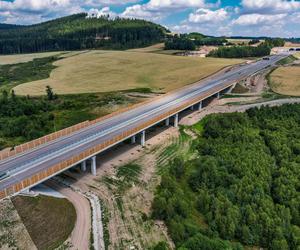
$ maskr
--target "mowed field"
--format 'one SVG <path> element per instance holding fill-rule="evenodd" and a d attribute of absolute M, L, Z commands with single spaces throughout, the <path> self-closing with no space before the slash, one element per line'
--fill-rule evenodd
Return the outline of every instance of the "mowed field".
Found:
<path fill-rule="evenodd" d="M 199 58 L 183 57 L 135 51 L 88 51 L 59 60 L 54 63 L 58 67 L 52 71 L 50 78 L 42 80 L 21 84 L 14 88 L 15 92 L 20 95 L 32 95 L 30 96 L 44 95 L 46 86 L 50 85 L 57 94 L 72 94 L 87 93 L 106 92 L 132 90 L 142 88 L 148 88 L 155 91 L 166 92 L 197 81 L 227 66 L 242 62 L 242 60 L 229 59 Z"/>
<path fill-rule="evenodd" d="M 47 52 L 43 53 L 26 54 L 10 55 L 0 55 L 0 65 L 13 64 L 22 63 L 32 61 L 32 60 L 38 58 L 42 58 L 57 55 L 63 53 L 61 52 Z"/>

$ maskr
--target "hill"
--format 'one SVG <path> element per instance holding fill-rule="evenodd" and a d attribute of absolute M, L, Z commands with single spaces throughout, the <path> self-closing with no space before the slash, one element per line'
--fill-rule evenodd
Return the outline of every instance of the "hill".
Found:
<path fill-rule="evenodd" d="M 109 17 L 93 18 L 87 18 L 87 14 L 81 13 L 38 24 L 27 26 L 16 26 L 0 24 L 3 29 L 1 32 L 0 45 L 0 54 L 13 54 L 65 50 L 74 50 L 95 48 L 118 49 L 136 48 L 154 44 L 161 41 L 165 35 L 166 29 L 159 25 L 144 20 L 119 18 L 111 19 Z"/>
<path fill-rule="evenodd" d="M 0 30 L 14 29 L 22 27 L 23 26 L 11 24 L 4 24 L 0 23 Z"/>

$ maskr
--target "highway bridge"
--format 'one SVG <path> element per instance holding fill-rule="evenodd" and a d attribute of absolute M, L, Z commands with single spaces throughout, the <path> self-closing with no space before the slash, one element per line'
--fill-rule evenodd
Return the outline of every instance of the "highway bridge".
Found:
<path fill-rule="evenodd" d="M 289 54 L 280 54 L 278 55 L 270 56 L 268 60 L 259 60 L 253 63 L 237 66 L 221 74 L 217 74 L 206 79 L 150 101 L 119 112 L 104 118 L 89 122 L 85 122 L 64 130 L 19 146 L 13 150 L 0 153 L 0 199 L 14 195 L 26 190 L 68 169 L 81 164 L 81 170 L 86 171 L 86 161 L 91 159 L 91 170 L 93 175 L 96 175 L 96 155 L 126 140 L 131 139 L 134 144 L 137 138 L 143 147 L 145 145 L 146 133 L 147 129 L 159 123 L 163 122 L 167 125 L 173 124 L 176 128 L 178 125 L 178 114 L 185 109 L 193 107 L 200 109 L 202 108 L 202 101 L 213 96 L 217 96 L 233 87 L 238 81 L 256 73 L 274 64 Z"/>

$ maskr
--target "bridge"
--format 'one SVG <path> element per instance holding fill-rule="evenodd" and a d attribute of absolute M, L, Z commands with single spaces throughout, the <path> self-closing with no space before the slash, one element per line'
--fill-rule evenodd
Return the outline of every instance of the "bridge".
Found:
<path fill-rule="evenodd" d="M 130 139 L 134 144 L 138 139 L 142 146 L 145 146 L 146 135 L 147 129 L 162 122 L 167 126 L 173 124 L 176 128 L 178 124 L 179 113 L 189 108 L 194 109 L 194 108 L 201 109 L 204 100 L 213 96 L 219 97 L 224 92 L 229 91 L 237 82 L 266 68 L 273 65 L 280 60 L 289 54 L 270 55 L 269 60 L 259 60 L 253 63 L 241 65 L 227 71 L 223 74 L 218 74 L 178 90 L 132 107 L 93 121 L 87 121 L 27 143 L 17 146 L 13 150 L 0 152 L 0 200 L 27 190 L 36 185 L 75 166 L 80 164 L 83 172 L 87 170 L 86 164 L 87 160 L 91 160 L 91 173 L 96 176 L 96 156 L 100 153 L 126 140 Z"/>

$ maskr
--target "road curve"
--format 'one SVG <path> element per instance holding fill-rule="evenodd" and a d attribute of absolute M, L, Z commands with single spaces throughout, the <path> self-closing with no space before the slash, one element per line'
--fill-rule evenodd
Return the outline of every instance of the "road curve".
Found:
<path fill-rule="evenodd" d="M 91 222 L 91 211 L 89 202 L 86 198 L 79 194 L 75 192 L 70 188 L 64 186 L 52 180 L 47 180 L 46 185 L 54 189 L 63 195 L 72 203 L 75 208 L 77 216 L 75 226 L 70 237 L 72 245 L 71 249 L 78 250 L 84 250 L 89 249 L 90 238 Z"/>

